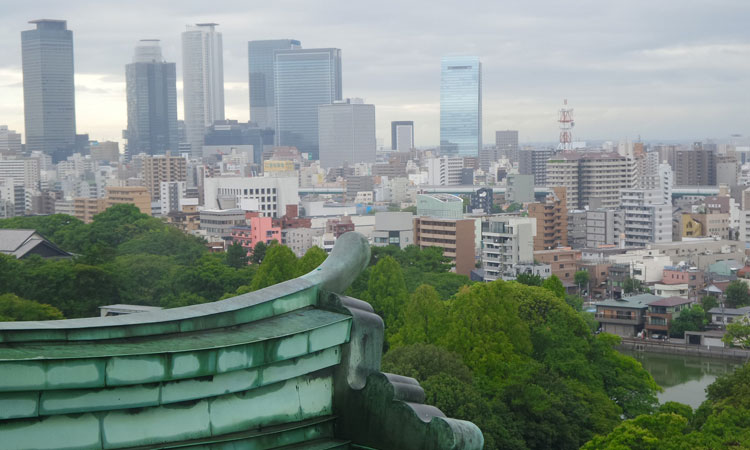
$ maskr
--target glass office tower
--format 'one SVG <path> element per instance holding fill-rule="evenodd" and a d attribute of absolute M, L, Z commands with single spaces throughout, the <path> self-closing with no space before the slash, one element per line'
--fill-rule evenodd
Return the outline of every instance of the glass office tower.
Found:
<path fill-rule="evenodd" d="M 257 40 L 248 42 L 249 95 L 250 99 L 250 119 L 263 129 L 270 128 L 275 130 L 275 112 L 274 67 L 274 51 L 279 50 L 301 49 L 301 41 L 289 39 L 280 39 L 278 40 Z"/>
<path fill-rule="evenodd" d="M 37 20 L 29 22 L 36 25 L 36 29 L 21 32 L 26 146 L 26 151 L 40 151 L 53 156 L 53 161 L 63 160 L 73 152 L 76 137 L 73 44 L 72 31 L 68 30 L 64 20 Z"/>
<path fill-rule="evenodd" d="M 342 98 L 341 68 L 341 49 L 325 48 L 323 49 L 277 50 L 274 54 L 276 129 L 276 143 L 280 146 L 294 146 L 301 152 L 310 154 L 313 159 L 318 159 L 319 148 L 318 135 L 318 106 L 331 104 Z"/>
<path fill-rule="evenodd" d="M 136 48 L 135 56 L 131 64 L 126 65 L 126 84 L 128 123 L 127 135 L 128 145 L 127 150 L 128 158 L 140 153 L 159 155 L 171 151 L 174 155 L 179 151 L 177 125 L 176 64 L 163 61 L 159 40 L 141 40 Z"/>
<path fill-rule="evenodd" d="M 440 125 L 440 145 L 442 154 L 462 156 L 478 156 L 479 151 L 482 147 L 482 132 L 481 63 L 478 57 L 464 56 L 457 57 L 443 57 L 441 63 L 441 96 Z"/>

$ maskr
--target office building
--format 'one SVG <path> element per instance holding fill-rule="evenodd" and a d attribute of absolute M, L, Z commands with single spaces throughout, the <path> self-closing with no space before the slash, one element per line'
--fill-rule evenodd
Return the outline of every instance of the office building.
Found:
<path fill-rule="evenodd" d="M 440 150 L 443 155 L 478 156 L 482 146 L 482 88 L 481 63 L 478 57 L 466 56 L 462 57 L 443 57 L 441 63 L 440 122 Z"/>
<path fill-rule="evenodd" d="M 92 159 L 96 161 L 113 162 L 118 162 L 120 157 L 119 146 L 118 142 L 108 141 L 101 142 L 92 142 L 90 146 L 90 154 Z"/>
<path fill-rule="evenodd" d="M 506 178 L 506 202 L 525 203 L 534 201 L 534 180 L 532 175 L 508 174 Z"/>
<path fill-rule="evenodd" d="M 532 203 L 528 205 L 528 216 L 536 220 L 536 233 L 534 237 L 534 250 L 541 250 L 552 249 L 567 245 L 568 239 L 567 233 L 568 227 L 568 213 L 565 196 L 566 192 L 564 188 L 560 187 L 552 188 L 552 192 L 546 197 L 544 202 Z"/>
<path fill-rule="evenodd" d="M 566 188 L 567 206 L 569 210 L 591 208 L 617 208 L 620 203 L 620 194 L 623 189 L 633 189 L 636 183 L 636 173 L 632 159 L 613 153 L 575 152 L 562 152 L 553 156 L 547 163 L 547 186 L 552 187 L 560 186 Z"/>
<path fill-rule="evenodd" d="M 510 280 L 516 277 L 515 267 L 521 263 L 533 263 L 534 237 L 537 232 L 537 224 L 535 219 L 530 217 L 504 216 L 490 216 L 481 221 L 481 229 L 482 267 L 484 271 L 484 281 L 491 281 L 502 279 Z"/>
<path fill-rule="evenodd" d="M 184 117 L 185 125 L 186 141 L 190 145 L 191 157 L 200 158 L 207 127 L 220 120 L 224 120 L 224 90 L 222 34 L 216 31 L 216 23 L 203 23 L 187 27 L 187 31 L 182 33 Z"/>
<path fill-rule="evenodd" d="M 275 40 L 257 40 L 248 42 L 248 63 L 249 81 L 250 115 L 251 120 L 256 123 L 259 128 L 264 129 L 268 128 L 275 129 L 275 88 L 274 65 L 274 52 L 278 50 L 292 50 L 301 48 L 300 41 L 289 39 L 279 39 Z"/>
<path fill-rule="evenodd" d="M 126 85 L 128 128 L 126 133 L 128 157 L 142 153 L 150 155 L 161 155 L 171 151 L 175 153 L 179 151 L 177 126 L 176 64 L 163 61 L 159 40 L 141 40 L 136 48 L 133 62 L 126 66 Z"/>
<path fill-rule="evenodd" d="M 518 162 L 519 158 L 518 130 L 503 130 L 501 131 L 496 131 L 495 147 L 501 157 L 507 158 L 512 163 Z"/>
<path fill-rule="evenodd" d="M 278 50 L 274 52 L 276 128 L 275 141 L 277 146 L 294 146 L 302 153 L 308 153 L 312 159 L 318 159 L 319 152 L 318 121 L 318 106 L 328 105 L 342 99 L 341 50 L 333 48 L 318 49 Z"/>
<path fill-rule="evenodd" d="M 349 166 L 359 163 L 376 163 L 376 142 L 375 105 L 365 104 L 359 99 L 348 99 L 344 101 L 337 101 L 332 104 L 318 106 L 318 113 L 319 158 L 321 167 L 325 168 Z"/>
<path fill-rule="evenodd" d="M 443 255 L 451 260 L 454 265 L 456 273 L 469 276 L 475 265 L 475 219 L 450 219 L 428 216 L 422 217 L 416 216 L 414 220 L 414 244 L 421 248 L 436 247 L 442 249 Z"/>
<path fill-rule="evenodd" d="M 412 245 L 414 236 L 413 229 L 414 224 L 413 219 L 413 214 L 406 212 L 377 212 L 375 215 L 375 227 L 373 233 L 373 245 L 381 247 L 391 245 L 404 249 L 409 245 Z"/>
<path fill-rule="evenodd" d="M 199 212 L 200 218 L 200 230 L 204 231 L 208 241 L 231 240 L 232 230 L 237 227 L 246 225 L 246 212 L 242 209 L 204 209 Z"/>
<path fill-rule="evenodd" d="M 187 179 L 187 163 L 185 158 L 177 156 L 165 155 L 160 156 L 146 157 L 142 160 L 143 166 L 142 171 L 144 184 L 148 189 L 154 201 L 159 200 L 161 196 L 161 185 L 165 182 L 185 182 Z"/>
<path fill-rule="evenodd" d="M 72 154 L 76 139 L 73 40 L 72 31 L 68 30 L 65 20 L 34 20 L 29 23 L 36 24 L 36 29 L 23 31 L 21 35 L 22 45 L 22 61 L 26 146 L 27 151 L 40 151 L 53 156 L 54 161 L 64 160 L 66 156 Z"/>
<path fill-rule="evenodd" d="M 675 151 L 674 165 L 675 181 L 675 186 L 697 186 L 701 185 L 716 186 L 716 155 L 713 149 L 706 147 L 700 142 L 695 142 L 692 149 L 679 149 Z"/>
<path fill-rule="evenodd" d="M 391 149 L 400 152 L 407 152 L 415 147 L 414 140 L 414 121 L 391 121 Z"/>
<path fill-rule="evenodd" d="M 0 125 L 0 155 L 6 154 L 13 155 L 20 155 L 22 151 L 22 142 L 21 135 L 13 130 L 11 130 L 5 125 Z"/>
<path fill-rule="evenodd" d="M 554 150 L 550 148 L 531 148 L 527 149 L 523 149 L 518 152 L 518 162 L 519 174 L 534 176 L 534 185 L 541 187 L 546 186 L 547 182 L 547 161 L 554 155 Z"/>
<path fill-rule="evenodd" d="M 41 176 L 39 160 L 35 158 L 17 158 L 13 159 L 0 159 L 0 180 L 5 180 L 15 186 L 22 186 L 29 190 L 34 189 L 39 189 Z"/>
<path fill-rule="evenodd" d="M 464 164 L 464 158 L 445 156 L 434 158 L 429 158 L 426 163 L 427 171 L 427 185 L 438 186 L 458 185 L 462 184 Z"/>
<path fill-rule="evenodd" d="M 276 218 L 282 217 L 286 211 L 286 206 L 299 204 L 298 177 L 213 177 L 204 179 L 204 200 L 206 209 L 228 209 L 241 208 L 247 211 L 256 211 L 265 216 Z"/>

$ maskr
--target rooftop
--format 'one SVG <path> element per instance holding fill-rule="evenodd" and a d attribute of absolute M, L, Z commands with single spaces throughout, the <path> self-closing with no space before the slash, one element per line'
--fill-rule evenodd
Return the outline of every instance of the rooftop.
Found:
<path fill-rule="evenodd" d="M 669 307 L 690 303 L 694 302 L 692 300 L 682 297 L 673 296 L 665 298 L 649 303 L 649 306 L 662 306 Z"/>
<path fill-rule="evenodd" d="M 605 306 L 625 308 L 635 308 L 633 309 L 645 308 L 653 302 L 663 299 L 664 298 L 651 294 L 641 294 L 619 299 L 611 299 L 596 303 L 596 306 Z"/>

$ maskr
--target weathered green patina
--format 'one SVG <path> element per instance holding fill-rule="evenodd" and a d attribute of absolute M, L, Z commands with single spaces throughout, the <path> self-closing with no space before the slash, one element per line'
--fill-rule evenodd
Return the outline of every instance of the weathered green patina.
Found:
<path fill-rule="evenodd" d="M 380 373 L 384 323 L 365 302 L 340 295 L 369 262 L 368 242 L 358 233 L 348 233 L 340 237 L 330 257 L 316 270 L 299 278 L 258 291 L 213 303 L 116 317 L 37 322 L 0 322 L 0 447 L 4 449 L 125 449 L 166 448 L 216 449 L 313 449 L 440 450 L 481 449 L 484 441 L 478 427 L 468 422 L 446 418 L 438 409 L 422 404 L 425 394 L 414 379 Z"/>

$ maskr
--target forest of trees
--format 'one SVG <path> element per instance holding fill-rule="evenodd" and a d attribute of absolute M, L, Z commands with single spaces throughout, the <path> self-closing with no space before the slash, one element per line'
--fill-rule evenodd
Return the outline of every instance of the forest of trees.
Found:
<path fill-rule="evenodd" d="M 450 272 L 451 265 L 438 248 L 420 250 L 412 245 L 404 250 L 394 247 L 373 248 L 370 266 L 354 281 L 346 293 L 370 302 L 386 323 L 386 347 L 383 370 L 417 378 L 426 391 L 428 401 L 450 416 L 472 421 L 483 430 L 487 449 L 577 449 L 720 448 L 731 445 L 750 445 L 750 394 L 750 368 L 720 379 L 709 388 L 708 400 L 696 412 L 681 404 L 658 405 L 656 394 L 660 389 L 637 361 L 616 351 L 620 338 L 607 334 L 595 334 L 591 316 L 580 311 L 580 298 L 566 296 L 561 282 L 555 278 L 542 281 L 530 276 L 517 282 L 472 283 L 467 277 Z M 35 320 L 95 316 L 100 305 L 124 303 L 172 307 L 219 300 L 291 279 L 312 270 L 326 258 L 326 253 L 315 246 L 299 259 L 283 244 L 261 245 L 249 255 L 235 245 L 223 254 L 209 253 L 201 240 L 185 235 L 128 205 L 118 205 L 95 217 L 91 225 L 63 215 L 0 220 L 0 228 L 33 228 L 76 256 L 69 260 L 15 259 L 0 254 L 0 320 Z"/>

